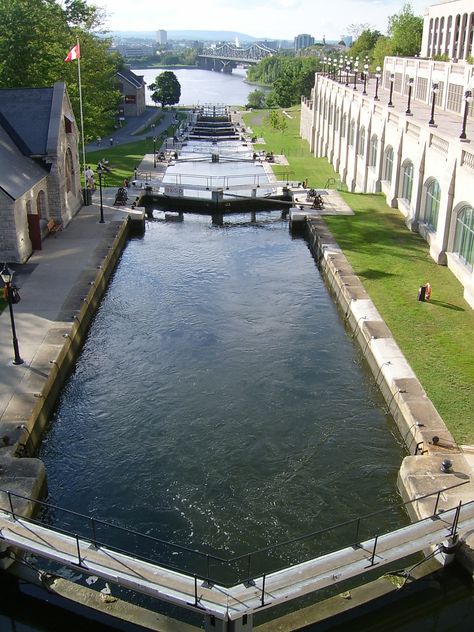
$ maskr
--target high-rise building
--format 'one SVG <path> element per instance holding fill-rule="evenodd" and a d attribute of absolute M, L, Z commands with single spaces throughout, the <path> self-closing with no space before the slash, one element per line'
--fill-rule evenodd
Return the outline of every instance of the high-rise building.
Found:
<path fill-rule="evenodd" d="M 308 47 L 314 45 L 315 40 L 314 37 L 308 34 L 298 34 L 294 39 L 294 46 L 295 50 L 300 50 Z"/>
<path fill-rule="evenodd" d="M 165 30 L 158 30 L 156 33 L 156 39 L 158 44 L 163 46 L 167 44 L 167 31 Z"/>

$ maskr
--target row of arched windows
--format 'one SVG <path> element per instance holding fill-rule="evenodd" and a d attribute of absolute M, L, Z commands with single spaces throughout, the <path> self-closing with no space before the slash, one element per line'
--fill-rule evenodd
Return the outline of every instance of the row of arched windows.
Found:
<path fill-rule="evenodd" d="M 455 58 L 467 59 L 473 52 L 474 22 L 474 11 L 473 13 L 460 15 L 435 18 L 431 18 L 429 23 L 428 46 L 427 54 L 431 57 L 436 55 L 445 54 Z"/>

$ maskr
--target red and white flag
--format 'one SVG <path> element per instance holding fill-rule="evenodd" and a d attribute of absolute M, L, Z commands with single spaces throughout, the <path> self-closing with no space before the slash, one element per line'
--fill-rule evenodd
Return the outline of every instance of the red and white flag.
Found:
<path fill-rule="evenodd" d="M 67 62 L 80 59 L 80 48 L 79 41 L 69 52 L 64 61 Z"/>

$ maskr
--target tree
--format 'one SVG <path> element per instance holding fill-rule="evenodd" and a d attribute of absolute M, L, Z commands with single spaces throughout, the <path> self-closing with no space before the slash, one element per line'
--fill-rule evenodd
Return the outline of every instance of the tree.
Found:
<path fill-rule="evenodd" d="M 350 35 L 351 35 L 354 40 L 357 40 L 363 31 L 370 30 L 370 24 L 368 23 L 354 23 L 349 25 L 347 29 L 349 34 Z"/>
<path fill-rule="evenodd" d="M 65 63 L 66 54 L 79 37 L 81 48 L 81 74 L 83 97 L 84 128 L 86 136 L 90 138 L 104 133 L 113 124 L 121 94 L 115 89 L 115 74 L 120 64 L 120 57 L 107 52 L 110 45 L 108 40 L 96 37 L 89 29 L 101 23 L 101 11 L 81 0 L 67 0 L 61 3 L 55 0 L 1 0 L 0 8 L 0 87 L 8 88 L 23 87 L 50 87 L 57 81 L 65 81 L 77 120 L 80 119 L 77 71 L 77 62 Z"/>
<path fill-rule="evenodd" d="M 258 109 L 264 108 L 265 104 L 265 98 L 266 96 L 264 90 L 256 89 L 250 93 L 249 92 L 247 107 Z"/>
<path fill-rule="evenodd" d="M 393 55 L 392 39 L 383 36 L 378 39 L 372 52 L 372 68 L 374 69 L 378 66 L 383 67 L 385 57 Z"/>
<path fill-rule="evenodd" d="M 419 53 L 421 47 L 421 43 L 423 30 L 423 17 L 415 16 L 410 3 L 406 3 L 398 14 L 389 17 L 388 32 L 391 39 L 393 54 L 401 56 L 412 56 Z"/>
<path fill-rule="evenodd" d="M 179 102 L 181 94 L 181 87 L 174 73 L 170 71 L 165 71 L 157 76 L 154 83 L 150 84 L 149 88 L 152 92 L 151 97 L 155 103 L 161 103 L 163 108 L 167 105 L 173 105 Z"/>
<path fill-rule="evenodd" d="M 360 61 L 363 61 L 366 57 L 373 58 L 373 51 L 377 41 L 381 36 L 380 31 L 367 29 L 362 31 L 357 39 L 350 48 L 349 55 L 354 57 L 358 56 Z"/>
<path fill-rule="evenodd" d="M 283 113 L 279 110 L 272 110 L 269 115 L 268 119 L 270 125 L 273 129 L 281 131 L 285 131 L 287 127 L 287 121 Z"/>

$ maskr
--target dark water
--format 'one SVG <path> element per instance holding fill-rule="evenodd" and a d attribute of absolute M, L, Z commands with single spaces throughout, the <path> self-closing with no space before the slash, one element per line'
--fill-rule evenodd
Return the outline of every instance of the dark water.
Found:
<path fill-rule="evenodd" d="M 393 435 L 393 421 L 384 414 L 380 396 L 337 312 L 304 241 L 290 238 L 287 223 L 276 214 L 259 215 L 259 223 L 252 225 L 248 216 L 236 216 L 224 227 L 212 227 L 210 218 L 186 215 L 184 223 L 150 221 L 144 238 L 129 242 L 95 320 L 77 366 L 68 383 L 40 453 L 47 471 L 51 502 L 187 546 L 231 556 L 285 540 L 397 503 L 396 476 L 404 452 Z M 338 532 L 333 540 L 324 536 L 311 541 L 307 548 L 290 547 L 276 557 L 283 563 L 339 545 L 347 533 Z M 406 518 L 398 512 L 376 519 L 380 528 L 398 525 Z"/>

